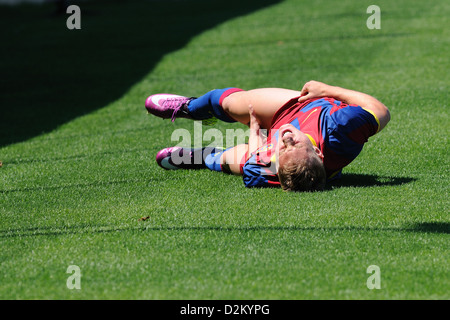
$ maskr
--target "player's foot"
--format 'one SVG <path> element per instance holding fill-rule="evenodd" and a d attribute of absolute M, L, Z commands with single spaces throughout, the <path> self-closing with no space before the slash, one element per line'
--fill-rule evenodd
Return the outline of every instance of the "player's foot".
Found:
<path fill-rule="evenodd" d="M 169 147 L 159 151 L 156 156 L 156 160 L 159 166 L 167 170 L 186 169 L 202 169 L 206 167 L 202 159 L 202 149 L 197 149 L 201 152 L 196 158 L 194 152 L 195 154 L 196 149 L 185 148 L 179 147 Z"/>
<path fill-rule="evenodd" d="M 194 118 L 190 115 L 187 107 L 190 101 L 194 99 L 182 96 L 170 94 L 156 94 L 148 97 L 146 101 L 145 106 L 149 113 L 151 113 L 156 116 L 166 119 L 170 118 L 173 122 L 177 116 L 178 117 L 192 119 Z"/>

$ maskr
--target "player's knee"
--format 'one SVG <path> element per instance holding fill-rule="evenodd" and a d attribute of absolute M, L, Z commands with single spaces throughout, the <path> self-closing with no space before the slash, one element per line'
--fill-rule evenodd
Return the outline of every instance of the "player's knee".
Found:
<path fill-rule="evenodd" d="M 385 112 L 385 120 L 386 124 L 390 121 L 391 117 L 389 109 L 386 107 Z"/>
<path fill-rule="evenodd" d="M 224 98 L 221 105 L 223 110 L 232 118 L 237 121 L 247 125 L 249 118 L 249 109 L 247 100 L 246 95 L 247 91 L 239 91 L 231 94 Z"/>
<path fill-rule="evenodd" d="M 287 163 L 279 166 L 278 173 L 279 179 L 282 189 L 286 191 L 320 191 L 324 189 L 326 180 L 326 172 L 322 160 L 317 156 L 311 156 L 311 157 Z"/>
<path fill-rule="evenodd" d="M 246 92 L 247 91 L 238 91 L 229 95 L 223 99 L 222 103 L 222 107 L 225 111 L 230 112 L 234 112 L 238 109 L 244 104 L 245 104 L 244 100 Z M 247 104 L 247 108 L 248 110 L 248 106 Z M 246 112 L 248 113 L 247 109 Z"/>
<path fill-rule="evenodd" d="M 383 105 L 380 109 L 378 113 L 379 123 L 380 121 L 380 130 L 384 128 L 388 123 L 390 121 L 391 117 L 389 109 L 385 106 Z"/>
<path fill-rule="evenodd" d="M 242 144 L 236 146 L 232 148 L 227 149 L 222 155 L 220 159 L 220 162 L 222 166 L 222 171 L 233 174 L 237 175 L 241 175 L 241 167 L 245 162 L 246 155 L 248 151 L 248 144 Z"/>

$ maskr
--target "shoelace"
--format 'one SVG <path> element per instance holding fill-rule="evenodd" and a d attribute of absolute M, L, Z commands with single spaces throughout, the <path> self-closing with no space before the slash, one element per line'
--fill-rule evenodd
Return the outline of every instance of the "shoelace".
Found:
<path fill-rule="evenodd" d="M 190 99 L 182 98 L 167 98 L 163 103 L 164 107 L 168 107 L 169 109 L 173 109 L 173 113 L 171 119 L 172 122 L 174 122 L 176 118 L 177 114 L 180 110 L 185 113 L 187 114 L 186 110 L 181 110 L 187 105 L 188 105 L 191 100 L 196 99 L 194 98 L 188 98 Z M 201 120 L 203 125 L 207 125 L 209 126 L 213 125 L 217 122 L 217 118 L 213 117 L 210 118 Z"/>
<path fill-rule="evenodd" d="M 171 119 L 172 122 L 174 122 L 176 118 L 177 113 L 190 101 L 183 98 L 167 98 L 163 103 L 164 107 L 166 107 L 170 109 L 173 109 L 173 113 Z"/>

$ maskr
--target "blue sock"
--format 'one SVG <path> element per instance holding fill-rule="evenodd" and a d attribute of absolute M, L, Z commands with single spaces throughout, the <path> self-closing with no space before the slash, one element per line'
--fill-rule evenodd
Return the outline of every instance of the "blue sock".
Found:
<path fill-rule="evenodd" d="M 214 153 L 210 153 L 205 159 L 205 164 L 207 168 L 213 171 L 222 171 L 220 163 L 220 158 L 223 153 L 226 150 L 224 150 Z"/>
<path fill-rule="evenodd" d="M 191 101 L 187 107 L 189 111 L 193 118 L 199 120 L 206 119 L 210 118 L 214 116 L 219 119 L 226 122 L 237 122 L 228 116 L 223 109 L 221 105 L 221 98 L 224 93 L 229 90 L 234 88 L 226 88 L 224 89 L 215 89 Z"/>
<path fill-rule="evenodd" d="M 217 152 L 212 152 L 206 156 L 205 160 L 205 164 L 207 168 L 213 171 L 223 171 L 223 170 L 220 163 L 220 158 L 222 154 L 233 147 L 231 147 L 224 150 L 220 150 L 216 148 Z M 224 171 L 228 173 L 230 172 Z"/>

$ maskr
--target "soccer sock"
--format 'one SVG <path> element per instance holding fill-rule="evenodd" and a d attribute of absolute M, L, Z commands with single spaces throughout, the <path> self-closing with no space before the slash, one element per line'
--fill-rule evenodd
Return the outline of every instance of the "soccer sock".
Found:
<path fill-rule="evenodd" d="M 189 155 L 189 158 L 186 163 L 182 164 L 180 167 L 187 169 L 197 169 L 208 168 L 215 171 L 220 171 L 220 155 L 225 151 L 223 148 L 215 147 L 205 147 L 201 148 L 182 148 L 185 150 L 184 153 Z M 217 163 L 218 167 L 213 167 L 216 169 L 212 169 L 213 164 L 211 158 L 218 156 Z"/>
<path fill-rule="evenodd" d="M 211 153 L 205 157 L 205 164 L 207 168 L 213 171 L 222 171 L 221 165 L 220 162 L 220 158 L 223 153 L 225 150 L 220 151 L 215 153 Z"/>
<path fill-rule="evenodd" d="M 233 119 L 223 110 L 222 105 L 223 100 L 230 94 L 242 90 L 237 88 L 226 88 L 224 89 L 215 89 L 191 101 L 187 107 L 189 112 L 195 120 L 196 119 L 201 120 L 210 118 L 214 116 L 219 119 L 226 122 L 237 122 Z"/>
<path fill-rule="evenodd" d="M 224 152 L 234 147 L 231 147 L 226 149 L 221 149 L 217 148 L 213 151 L 215 152 L 211 152 L 204 158 L 205 160 L 205 164 L 207 168 L 213 171 L 224 171 L 222 168 L 220 161 L 220 158 Z"/>

